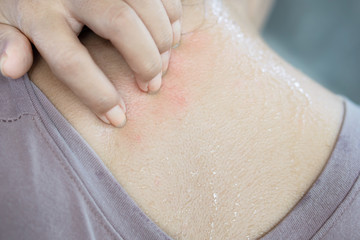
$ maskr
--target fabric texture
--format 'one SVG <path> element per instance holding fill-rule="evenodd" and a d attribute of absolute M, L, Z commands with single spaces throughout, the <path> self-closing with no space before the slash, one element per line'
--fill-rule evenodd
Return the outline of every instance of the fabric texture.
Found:
<path fill-rule="evenodd" d="M 0 77 L 0 239 L 13 240 L 26 239 L 33 240 L 50 239 L 131 239 L 172 239 L 149 219 L 123 189 L 91 148 L 37 87 L 25 76 L 16 80 L 11 80 L 4 77 Z M 346 100 L 346 113 L 341 133 L 332 155 L 320 176 L 309 191 L 286 217 L 271 231 L 262 239 L 360 239 L 360 183 L 359 179 L 360 161 L 360 108 Z"/>
<path fill-rule="evenodd" d="M 334 149 L 331 156 L 322 172 L 310 189 L 287 216 L 271 231 L 263 237 L 263 240 L 278 239 L 321 239 L 348 240 L 360 239 L 360 182 L 359 178 L 360 170 L 360 107 L 347 100 L 345 103 L 345 115 L 341 131 Z"/>

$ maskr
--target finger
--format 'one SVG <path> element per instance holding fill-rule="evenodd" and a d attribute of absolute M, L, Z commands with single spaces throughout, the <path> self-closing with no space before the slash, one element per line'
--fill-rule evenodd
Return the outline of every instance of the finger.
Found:
<path fill-rule="evenodd" d="M 161 55 L 162 63 L 162 70 L 164 74 L 167 70 L 170 57 L 170 50 L 172 46 L 173 42 L 173 32 L 169 17 L 167 13 L 161 0 L 146 1 L 138 0 L 125 0 L 129 6 L 133 8 L 144 24 L 150 33 L 156 44 Z"/>
<path fill-rule="evenodd" d="M 33 60 L 33 55 L 31 45 L 27 37 L 22 34 L 19 30 L 9 25 L 4 24 L 0 24 L 0 43 L 1 57 L 0 61 L 1 73 L 5 76 L 10 78 L 15 79 L 19 78 L 28 72 L 32 64 Z"/>
<path fill-rule="evenodd" d="M 60 15 L 52 14 L 48 14 L 45 19 L 49 21 L 39 21 L 38 24 L 34 24 L 35 29 L 31 29 L 28 34 L 56 77 L 67 85 L 81 100 L 85 104 L 94 112 L 97 114 L 100 119 L 107 123 L 110 123 L 116 127 L 121 127 L 125 124 L 126 120 L 125 114 L 126 110 L 124 103 L 111 83 L 104 74 L 98 67 L 93 60 L 87 50 L 81 43 L 67 23 Z"/>
<path fill-rule="evenodd" d="M 164 6 L 171 23 L 172 23 L 173 35 L 173 47 L 177 47 L 179 45 L 181 37 L 181 25 L 182 7 L 181 0 L 162 0 Z"/>
<path fill-rule="evenodd" d="M 100 36 L 111 41 L 114 46 L 119 50 L 130 67 L 134 72 L 139 88 L 146 92 L 155 92 L 159 90 L 161 85 L 161 78 L 162 64 L 160 54 L 156 45 L 151 35 L 141 20 L 132 8 L 123 1 L 101 0 L 103 1 L 92 0 L 88 0 L 88 4 L 80 6 L 80 1 L 68 1 L 68 7 L 77 18 Z"/>
<path fill-rule="evenodd" d="M 163 53 L 167 51 L 171 48 L 173 38 L 172 33 L 172 29 L 169 18 L 165 9 L 161 1 L 161 0 L 144 1 L 140 0 L 125 0 L 129 6 L 133 8 L 144 24 L 150 33 L 158 47 L 160 53 Z"/>

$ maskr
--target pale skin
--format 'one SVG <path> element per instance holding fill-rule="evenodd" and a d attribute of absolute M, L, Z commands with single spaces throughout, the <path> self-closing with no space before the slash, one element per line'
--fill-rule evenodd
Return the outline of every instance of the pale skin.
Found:
<path fill-rule="evenodd" d="M 138 87 L 145 93 L 155 93 L 161 89 L 162 77 L 167 71 L 172 47 L 179 46 L 181 31 L 181 0 L 74 0 L 0 0 L 0 67 L 2 75 L 15 79 L 25 74 L 31 67 L 33 60 L 33 55 L 30 42 L 34 45 L 41 55 L 45 59 L 55 76 L 69 87 L 87 107 L 91 110 L 103 121 L 116 127 L 122 127 L 126 121 L 126 104 L 108 78 L 91 57 L 86 48 L 82 45 L 77 36 L 85 25 L 102 37 L 111 41 L 114 46 L 122 55 L 131 69 Z"/>
<path fill-rule="evenodd" d="M 69 89 L 52 75 L 44 60 L 38 59 L 30 73 L 30 77 L 97 153 L 118 181 L 151 219 L 174 239 L 256 239 L 272 229 L 291 210 L 320 174 L 330 155 L 339 132 L 343 116 L 343 101 L 296 70 L 275 54 L 263 43 L 256 26 L 247 15 L 247 5 L 239 5 L 235 13 L 233 7 L 230 13 L 227 7 L 236 1 L 228 0 L 220 7 L 209 0 L 205 27 L 183 35 L 181 46 L 173 51 L 170 66 L 161 91 L 156 95 L 147 95 L 139 91 L 132 79 L 131 71 L 123 58 L 111 44 L 91 33 L 84 34 L 81 38 L 93 58 L 123 96 L 128 108 L 128 124 L 122 129 L 111 128 L 94 117 Z M 195 23 L 200 12 L 183 15 L 184 22 Z"/>

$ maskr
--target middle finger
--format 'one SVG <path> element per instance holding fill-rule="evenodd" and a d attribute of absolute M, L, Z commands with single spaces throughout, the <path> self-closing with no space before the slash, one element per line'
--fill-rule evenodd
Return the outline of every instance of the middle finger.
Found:
<path fill-rule="evenodd" d="M 168 16 L 165 8 L 161 0 L 146 0 L 148 1 L 140 0 L 125 0 L 134 10 L 143 22 L 149 31 L 153 38 L 161 54 L 167 52 L 171 48 L 173 40 L 173 36 L 172 27 Z"/>
<path fill-rule="evenodd" d="M 69 0 L 67 2 L 72 13 L 80 21 L 85 24 L 97 34 L 102 37 L 111 41 L 113 44 L 123 56 L 129 66 L 134 72 L 139 88 L 146 92 L 155 92 L 160 88 L 161 82 L 161 78 L 162 62 L 160 53 L 151 35 L 146 27 L 135 11 L 125 2 L 117 0 L 93 0 L 75 1 Z"/>

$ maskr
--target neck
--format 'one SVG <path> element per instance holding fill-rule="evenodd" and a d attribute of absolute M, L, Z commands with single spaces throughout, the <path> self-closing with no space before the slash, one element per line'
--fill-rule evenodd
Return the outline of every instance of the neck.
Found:
<path fill-rule="evenodd" d="M 128 108 L 128 123 L 123 129 L 115 129 L 102 123 L 63 85 L 55 79 L 43 60 L 38 60 L 30 73 L 30 77 L 98 154 L 113 174 L 136 202 L 162 229 L 175 238 L 203 239 L 208 238 L 229 239 L 243 237 L 259 237 L 281 220 L 309 188 L 321 171 L 330 154 L 341 124 L 342 114 L 342 104 L 340 100 L 282 61 L 263 43 L 257 34 L 244 20 L 231 18 L 231 13 L 213 1 L 209 1 L 205 22 L 194 31 L 183 35 L 181 46 L 173 51 L 169 69 L 161 91 L 156 95 L 148 95 L 139 91 L 124 60 L 108 42 L 89 33 L 82 36 L 82 41 L 88 48 L 94 59 L 112 81 L 124 98 Z"/>

